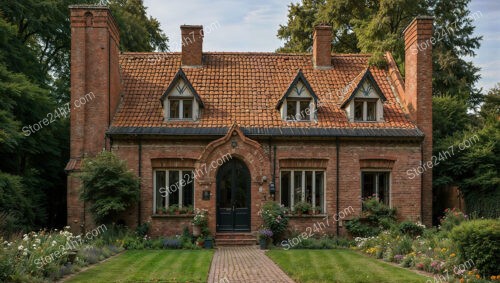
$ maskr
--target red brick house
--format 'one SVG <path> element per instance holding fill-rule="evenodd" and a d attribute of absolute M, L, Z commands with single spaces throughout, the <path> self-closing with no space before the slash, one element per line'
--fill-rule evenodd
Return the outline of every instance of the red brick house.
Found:
<path fill-rule="evenodd" d="M 104 149 L 114 151 L 142 179 L 140 202 L 123 216 L 128 226 L 134 227 L 139 223 L 151 221 L 153 235 L 180 233 L 185 226 L 189 226 L 192 216 L 159 214 L 162 210 L 177 206 L 209 209 L 209 227 L 212 232 L 255 232 L 262 225 L 258 213 L 262 202 L 273 199 L 290 208 L 300 201 L 307 202 L 318 211 L 318 215 L 291 217 L 291 228 L 302 229 L 326 215 L 334 215 L 348 207 L 354 208 L 353 216 L 361 211 L 361 198 L 373 195 L 398 210 L 398 218 L 422 221 L 430 226 L 432 209 L 432 173 L 430 169 L 417 176 L 412 176 L 409 171 L 430 160 L 432 149 L 432 46 L 428 43 L 432 35 L 432 18 L 418 16 L 404 32 L 406 49 L 405 62 L 406 75 L 404 81 L 390 53 L 386 54 L 387 68 L 369 67 L 369 54 L 331 54 L 332 30 L 327 26 L 316 26 L 312 54 L 247 53 L 237 52 L 203 52 L 203 26 L 181 26 L 183 41 L 182 52 L 164 53 L 120 53 L 119 48 L 119 33 L 115 22 L 106 6 L 71 6 L 71 103 L 90 92 L 95 95 L 94 100 L 71 111 L 71 158 L 66 169 L 68 173 L 68 224 L 75 231 L 92 226 L 92 218 L 78 197 L 81 185 L 77 176 L 82 158 L 94 155 Z M 343 224 L 341 220 L 328 228 L 331 233 L 341 233 Z"/>

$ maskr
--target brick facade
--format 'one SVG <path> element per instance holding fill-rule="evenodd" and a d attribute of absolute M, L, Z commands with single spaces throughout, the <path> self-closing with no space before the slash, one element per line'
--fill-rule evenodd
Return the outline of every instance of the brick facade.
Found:
<path fill-rule="evenodd" d="M 294 131 L 293 125 L 289 127 L 278 126 L 272 135 L 270 130 L 251 130 L 244 117 L 259 118 L 258 125 L 281 125 L 270 121 L 276 117 L 281 120 L 274 101 L 266 98 L 271 106 L 272 115 L 265 114 L 269 107 L 249 111 L 247 103 L 238 106 L 234 91 L 228 91 L 210 101 L 207 91 L 219 84 L 226 88 L 247 83 L 235 82 L 233 77 L 219 76 L 210 82 L 196 80 L 202 75 L 191 75 L 190 80 L 194 78 L 193 86 L 207 102 L 200 121 L 190 123 L 165 121 L 159 100 L 167 85 L 156 86 L 160 91 L 154 91 L 156 99 L 140 101 L 126 99 L 142 99 L 146 94 L 131 94 L 144 87 L 144 93 L 153 93 L 152 81 L 137 82 L 127 70 L 140 74 L 141 69 L 134 65 L 128 67 L 120 63 L 118 29 L 109 11 L 106 7 L 84 6 L 71 6 L 72 47 L 71 58 L 71 102 L 91 91 L 97 96 L 93 102 L 71 111 L 71 159 L 67 166 L 68 176 L 68 224 L 76 233 L 92 227 L 92 218 L 78 197 L 81 185 L 77 176 L 81 159 L 86 156 L 93 156 L 104 148 L 115 152 L 141 179 L 140 202 L 123 214 L 123 221 L 132 229 L 140 223 L 151 222 L 153 236 L 180 234 L 185 226 L 191 229 L 191 215 L 154 215 L 154 169 L 191 169 L 197 172 L 194 184 L 194 207 L 209 210 L 209 229 L 214 233 L 216 229 L 216 179 L 221 157 L 228 155 L 242 161 L 250 171 L 250 229 L 254 234 L 262 224 L 258 212 L 263 202 L 274 199 L 269 190 L 270 183 L 274 181 L 276 188 L 275 200 L 280 201 L 280 171 L 287 169 L 323 169 L 325 176 L 325 212 L 331 218 L 325 232 L 344 234 L 343 222 L 361 213 L 361 171 L 369 170 L 390 172 L 390 204 L 398 209 L 398 219 L 422 220 L 429 225 L 432 209 L 432 173 L 428 171 L 420 178 L 409 178 L 407 171 L 420 165 L 423 160 L 429 160 L 432 149 L 431 52 L 427 51 L 406 56 L 406 80 L 403 82 L 390 54 L 387 55 L 389 66 L 387 72 L 380 70 L 372 71 L 389 100 L 385 107 L 386 122 L 370 124 L 349 124 L 334 102 L 319 109 L 317 123 L 310 126 L 327 125 L 322 130 L 340 130 L 334 134 L 323 135 L 313 134 L 282 134 L 286 130 Z M 338 75 L 351 59 L 339 58 L 332 60 L 330 49 L 331 30 L 327 27 L 318 27 L 314 35 L 315 41 L 311 58 L 293 57 L 297 62 L 310 65 L 305 73 L 322 100 L 328 88 L 313 76 Z M 183 38 L 194 34 L 196 40 L 184 46 L 181 55 L 171 55 L 176 65 L 190 67 L 190 72 L 203 72 L 206 67 L 202 50 L 202 26 L 181 26 Z M 413 21 L 406 32 L 407 49 L 426 38 L 433 23 L 427 17 Z M 304 230 L 315 223 L 324 221 L 325 215 L 292 217 L 290 224 L 292 230 Z M 377 128 L 395 130 L 391 133 L 414 131 L 416 135 L 372 134 Z M 110 131 L 114 125 L 132 128 L 135 133 L 124 134 Z M 216 112 L 216 103 L 226 105 L 226 100 L 230 110 L 239 112 L 224 117 L 229 111 Z M 361 71 L 366 70 L 361 63 L 366 57 L 353 57 L 352 64 Z M 354 209 L 336 222 L 332 219 L 347 208 Z M 173 129 L 178 132 L 153 134 L 157 130 Z M 203 191 L 210 191 L 210 200 L 202 200 Z M 156 119 L 159 114 L 161 128 L 148 121 Z M 222 117 L 223 122 L 214 123 L 211 117 Z M 402 112 L 396 98 L 403 103 L 406 112 Z M 278 96 L 285 86 L 270 88 L 277 89 Z M 180 130 L 194 132 L 198 134 L 181 134 Z M 359 127 L 359 132 L 342 132 Z M 146 111 L 150 105 L 155 105 L 155 111 Z M 245 78 L 249 73 L 244 70 L 240 78 Z M 233 74 L 234 63 L 228 63 Z M 138 105 L 138 112 L 129 105 Z M 405 120 L 408 114 L 414 122 Z M 260 93 L 253 84 L 252 91 Z M 223 66 L 218 60 L 214 66 Z M 133 123 L 126 126 L 129 117 Z M 346 81 L 336 77 L 333 81 Z M 302 127 L 297 133 L 306 132 Z M 275 77 L 286 77 L 281 73 Z M 194 127 L 186 130 L 185 125 Z M 218 165 L 211 169 L 210 164 Z"/>

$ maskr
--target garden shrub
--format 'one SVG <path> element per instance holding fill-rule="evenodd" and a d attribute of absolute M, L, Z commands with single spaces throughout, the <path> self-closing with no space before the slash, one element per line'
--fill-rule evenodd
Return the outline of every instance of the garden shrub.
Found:
<path fill-rule="evenodd" d="M 145 222 L 140 225 L 137 226 L 136 230 L 136 234 L 140 237 L 145 237 L 148 233 L 150 228 L 150 224 L 149 222 Z"/>
<path fill-rule="evenodd" d="M 474 215 L 478 217 L 493 218 L 500 218 L 500 190 L 496 188 L 486 189 L 483 188 L 482 190 L 473 190 L 469 191 L 465 194 L 465 198 L 466 210 L 469 215 Z"/>
<path fill-rule="evenodd" d="M 457 246 L 461 262 L 473 261 L 475 266 L 481 274 L 489 276 L 490 275 L 496 275 L 500 274 L 500 220 L 496 219 L 482 219 L 480 220 L 473 220 L 464 222 L 457 226 L 451 231 L 450 236 L 451 238 Z"/>
<path fill-rule="evenodd" d="M 399 224 L 398 228 L 401 233 L 408 235 L 412 237 L 420 236 L 423 234 L 425 227 L 423 224 L 411 222 L 412 221 L 404 221 Z"/>
<path fill-rule="evenodd" d="M 396 224 L 396 210 L 387 206 L 380 202 L 375 198 L 367 198 L 363 203 L 363 217 L 356 217 L 346 222 L 346 228 L 351 235 L 355 237 L 369 237 L 378 235 L 381 231 L 390 229 Z"/>
<path fill-rule="evenodd" d="M 409 253 L 412 251 L 413 239 L 407 236 L 404 236 L 399 239 L 400 240 L 395 241 L 394 254 L 397 255 L 404 255 Z"/>
<path fill-rule="evenodd" d="M 83 187 L 81 195 L 82 200 L 90 203 L 90 210 L 97 224 L 106 224 L 117 223 L 120 214 L 128 209 L 139 200 L 139 188 L 140 180 L 134 173 L 127 169 L 125 162 L 121 160 L 111 152 L 103 151 L 94 158 L 88 158 L 84 159 L 81 176 Z"/>
<path fill-rule="evenodd" d="M 288 227 L 289 220 L 286 216 L 287 210 L 282 206 L 276 202 L 272 201 L 267 201 L 269 202 L 264 203 L 259 213 L 264 223 L 264 227 L 270 229 L 273 233 L 273 239 L 274 243 L 278 243 L 282 238 Z"/>
<path fill-rule="evenodd" d="M 454 227 L 458 225 L 469 218 L 465 214 L 458 210 L 454 208 L 452 209 L 446 209 L 445 211 L 445 215 L 441 218 L 440 223 L 440 229 L 443 231 L 447 232 L 451 231 Z"/>
<path fill-rule="evenodd" d="M 345 227 L 352 236 L 357 237 L 369 237 L 378 235 L 381 231 L 379 227 L 377 227 L 363 223 L 362 223 L 360 218 L 358 217 L 353 218 L 353 219 L 346 221 Z"/>

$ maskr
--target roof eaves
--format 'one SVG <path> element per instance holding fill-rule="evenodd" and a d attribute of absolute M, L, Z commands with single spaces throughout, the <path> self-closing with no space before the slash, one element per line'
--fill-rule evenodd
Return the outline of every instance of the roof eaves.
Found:
<path fill-rule="evenodd" d="M 279 127 L 273 128 L 251 127 L 242 127 L 241 129 L 244 134 L 250 136 L 272 136 L 291 137 L 295 136 L 304 137 L 373 137 L 398 138 L 421 138 L 425 135 L 417 128 L 309 128 Z M 196 128 L 190 127 L 111 127 L 106 133 L 110 135 L 152 135 L 175 136 L 183 135 L 186 136 L 196 136 L 209 135 L 222 136 L 227 134 L 229 127 L 216 127 L 204 128 L 200 127 Z"/>

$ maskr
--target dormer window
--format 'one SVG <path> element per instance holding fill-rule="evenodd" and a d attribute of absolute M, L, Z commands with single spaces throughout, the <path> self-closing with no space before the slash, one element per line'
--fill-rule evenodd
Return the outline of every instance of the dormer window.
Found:
<path fill-rule="evenodd" d="M 201 99 L 188 80 L 181 68 L 175 76 L 170 85 L 162 96 L 161 101 L 164 108 L 165 120 L 198 120 L 200 110 L 203 106 Z"/>
<path fill-rule="evenodd" d="M 379 122 L 383 121 L 383 103 L 386 99 L 373 77 L 368 69 L 358 83 L 356 87 L 352 93 L 344 99 L 342 106 L 345 110 L 349 121 L 358 122 Z"/>
<path fill-rule="evenodd" d="M 298 100 L 300 99 L 287 99 L 286 108 L 286 120 L 289 121 L 310 121 L 311 119 L 311 109 L 313 105 L 312 99 Z"/>
<path fill-rule="evenodd" d="M 276 107 L 280 111 L 281 117 L 286 121 L 291 122 L 298 121 L 296 122 L 312 121 L 316 120 L 315 110 L 316 108 L 317 98 L 309 84 L 300 70 L 299 70 L 297 75 L 283 95 Z"/>
<path fill-rule="evenodd" d="M 354 121 L 377 121 L 377 103 L 380 99 L 366 99 L 354 98 Z"/>

